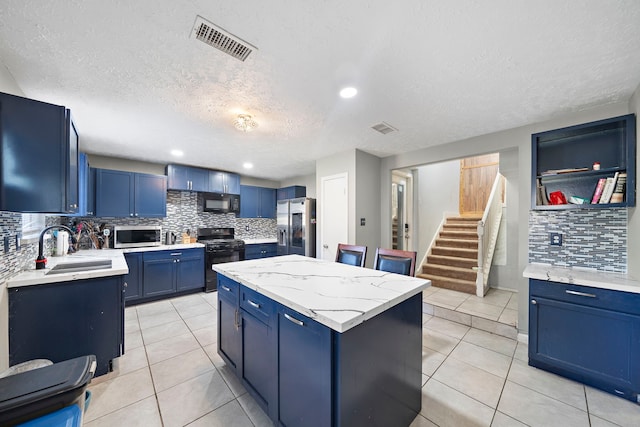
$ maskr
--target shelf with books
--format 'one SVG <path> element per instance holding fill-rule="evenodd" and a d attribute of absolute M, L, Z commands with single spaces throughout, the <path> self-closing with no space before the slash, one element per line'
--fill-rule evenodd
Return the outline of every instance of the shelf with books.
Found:
<path fill-rule="evenodd" d="M 531 188 L 532 210 L 592 209 L 635 206 L 635 172 L 636 146 L 635 115 L 632 114 L 532 135 L 532 184 Z M 551 198 L 555 201 L 566 200 L 566 204 L 550 204 Z M 595 197 L 599 185 L 601 185 L 600 194 Z M 598 169 L 591 169 L 593 164 L 597 164 Z M 605 189 L 608 180 L 609 188 Z"/>

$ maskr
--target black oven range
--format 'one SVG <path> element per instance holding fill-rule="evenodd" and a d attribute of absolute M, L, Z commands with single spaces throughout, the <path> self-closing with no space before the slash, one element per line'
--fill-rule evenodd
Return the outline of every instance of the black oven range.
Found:
<path fill-rule="evenodd" d="M 205 244 L 205 292 L 217 291 L 217 273 L 212 269 L 212 265 L 227 262 L 242 261 L 245 257 L 245 241 L 234 238 L 234 228 L 198 228 L 197 233 L 197 242 Z"/>

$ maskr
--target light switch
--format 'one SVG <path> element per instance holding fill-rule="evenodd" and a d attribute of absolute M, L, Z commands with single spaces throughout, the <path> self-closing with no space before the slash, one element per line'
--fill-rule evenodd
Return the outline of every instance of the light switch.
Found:
<path fill-rule="evenodd" d="M 366 225 L 366 221 L 365 218 L 361 218 L 360 220 L 360 224 L 361 226 L 365 226 Z"/>

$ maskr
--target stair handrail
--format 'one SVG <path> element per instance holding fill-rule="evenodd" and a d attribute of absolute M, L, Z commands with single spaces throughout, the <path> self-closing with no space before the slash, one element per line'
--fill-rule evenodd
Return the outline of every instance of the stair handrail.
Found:
<path fill-rule="evenodd" d="M 482 218 L 478 223 L 477 227 L 478 241 L 478 262 L 476 284 L 476 295 L 480 297 L 484 296 L 487 290 L 488 277 L 494 253 L 502 216 L 504 193 L 504 176 L 497 172 Z"/>

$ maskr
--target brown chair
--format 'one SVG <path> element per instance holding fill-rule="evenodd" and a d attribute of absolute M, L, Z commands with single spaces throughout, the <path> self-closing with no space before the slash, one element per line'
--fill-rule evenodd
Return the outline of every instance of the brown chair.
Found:
<path fill-rule="evenodd" d="M 416 256 L 416 251 L 408 251 L 391 249 L 377 248 L 374 261 L 374 269 L 389 272 L 410 276 L 414 276 L 415 272 Z"/>
<path fill-rule="evenodd" d="M 367 247 L 365 246 L 360 246 L 344 244 L 338 244 L 336 256 L 336 262 L 357 266 L 364 267 L 365 264 Z"/>

